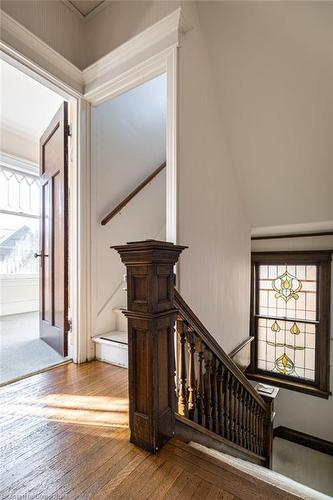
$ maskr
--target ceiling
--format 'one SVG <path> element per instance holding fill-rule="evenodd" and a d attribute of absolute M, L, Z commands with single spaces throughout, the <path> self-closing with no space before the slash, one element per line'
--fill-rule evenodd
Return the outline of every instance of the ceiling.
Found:
<path fill-rule="evenodd" d="M 0 126 L 19 135 L 30 138 L 37 141 L 43 133 L 63 101 L 62 97 L 47 88 L 32 78 L 23 73 L 4 61 L 0 59 L 1 90 L 0 88 Z"/>
<path fill-rule="evenodd" d="M 98 7 L 104 3 L 105 3 L 105 0 L 68 0 L 68 3 L 72 5 L 83 17 L 87 17 L 90 14 Z"/>

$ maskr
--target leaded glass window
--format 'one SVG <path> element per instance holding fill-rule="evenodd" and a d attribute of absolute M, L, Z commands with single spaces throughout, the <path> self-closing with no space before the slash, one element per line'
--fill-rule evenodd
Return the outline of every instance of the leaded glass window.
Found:
<path fill-rule="evenodd" d="M 258 336 L 257 365 L 259 369 L 315 381 L 315 353 L 317 314 L 316 308 L 317 292 L 317 267 L 313 265 L 281 265 L 263 264 L 258 266 L 258 291 L 259 291 L 257 320 L 258 324 Z"/>
<path fill-rule="evenodd" d="M 301 252 L 253 254 L 252 305 L 252 334 L 255 338 L 252 366 L 252 372 L 282 379 L 294 380 L 301 384 L 317 386 L 326 390 L 328 383 L 328 369 L 322 367 L 323 362 L 328 368 L 330 289 L 330 270 L 331 252 Z"/>

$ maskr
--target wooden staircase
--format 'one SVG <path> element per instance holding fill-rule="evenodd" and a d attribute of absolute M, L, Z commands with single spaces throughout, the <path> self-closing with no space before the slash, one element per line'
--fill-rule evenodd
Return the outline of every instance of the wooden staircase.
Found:
<path fill-rule="evenodd" d="M 178 421 L 189 426 L 194 430 L 203 433 L 211 440 L 216 439 L 232 453 L 259 464 L 270 467 L 272 443 L 272 413 L 270 407 L 256 391 L 249 381 L 211 335 L 186 303 L 179 293 L 175 289 L 174 298 L 174 303 L 178 312 L 176 326 L 178 340 L 177 345 L 177 387 Z"/>
<path fill-rule="evenodd" d="M 271 468 L 272 446 L 272 427 L 273 417 L 272 406 L 261 397 L 234 362 L 222 349 L 175 289 L 174 266 L 185 247 L 154 240 L 147 240 L 115 247 L 127 269 L 127 279 L 128 309 L 124 313 L 128 320 L 129 380 L 129 420 L 131 435 L 131 442 L 153 453 L 157 452 L 176 432 L 175 422 L 177 418 L 177 434 L 185 429 L 205 435 L 205 439 L 225 447 L 229 453 Z M 175 324 L 177 339 L 177 351 L 175 360 Z"/>

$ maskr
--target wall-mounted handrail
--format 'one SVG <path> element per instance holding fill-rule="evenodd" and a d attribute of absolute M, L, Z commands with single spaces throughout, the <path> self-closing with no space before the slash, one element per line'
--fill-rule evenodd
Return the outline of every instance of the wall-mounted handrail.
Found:
<path fill-rule="evenodd" d="M 105 225 L 118 213 L 149 183 L 155 177 L 166 167 L 166 162 L 162 163 L 154 172 L 147 177 L 121 202 L 107 215 L 103 219 L 101 222 L 101 225 Z"/>

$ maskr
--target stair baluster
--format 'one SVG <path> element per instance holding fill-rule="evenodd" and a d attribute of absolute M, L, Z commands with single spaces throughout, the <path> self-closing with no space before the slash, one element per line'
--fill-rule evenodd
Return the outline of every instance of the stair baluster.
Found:
<path fill-rule="evenodd" d="M 195 401 L 196 397 L 195 392 L 195 368 L 194 364 L 195 342 L 195 335 L 193 330 L 189 325 L 187 335 L 188 359 L 189 357 L 188 364 L 188 417 L 192 420 L 194 420 L 195 406 Z"/>

